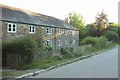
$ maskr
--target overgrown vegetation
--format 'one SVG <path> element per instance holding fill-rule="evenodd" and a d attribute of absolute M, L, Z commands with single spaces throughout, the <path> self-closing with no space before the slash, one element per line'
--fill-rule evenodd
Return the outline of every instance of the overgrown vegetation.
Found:
<path fill-rule="evenodd" d="M 81 43 L 85 45 L 91 44 L 93 47 L 99 48 L 103 47 L 102 48 L 106 46 L 108 41 L 106 37 L 102 36 L 100 37 L 87 37 L 84 39 L 83 39 Z"/>
<path fill-rule="evenodd" d="M 107 31 L 103 33 L 104 37 L 105 35 L 109 41 L 113 41 L 116 42 L 118 41 L 118 34 L 116 32 L 112 31 Z"/>
<path fill-rule="evenodd" d="M 33 63 L 32 62 L 34 59 L 34 57 L 38 51 L 38 47 L 36 41 L 33 39 L 29 37 L 23 37 L 21 38 L 20 38 L 8 41 L 3 41 L 2 46 L 2 52 L 5 54 L 2 54 L 3 58 L 3 66 L 7 66 L 6 62 L 7 63 L 6 59 L 7 61 L 7 54 L 17 54 L 19 57 L 19 61 L 18 65 L 19 63 L 18 67 L 23 66 L 27 64 Z"/>
<path fill-rule="evenodd" d="M 39 39 L 35 41 L 33 38 L 27 37 L 20 38 L 10 41 L 4 41 L 2 45 L 3 47 L 2 49 L 4 54 L 3 55 L 3 65 L 6 66 L 6 55 L 11 53 L 14 54 L 18 54 L 22 57 L 20 57 L 20 61 L 18 66 L 17 69 L 31 69 L 36 68 L 45 69 L 57 64 L 60 63 L 71 60 L 71 59 L 75 59 L 75 58 L 83 56 L 92 54 L 92 53 L 113 47 L 116 43 L 120 42 L 120 26 L 117 24 L 112 23 L 108 23 L 107 15 L 102 11 L 102 12 L 97 15 L 96 18 L 96 22 L 88 25 L 86 27 L 85 24 L 83 22 L 83 17 L 75 13 L 70 13 L 69 16 L 70 24 L 74 26 L 79 29 L 80 33 L 79 37 L 80 39 L 80 45 L 82 46 L 91 45 L 86 47 L 82 50 L 80 46 L 77 48 L 81 51 L 74 52 L 74 48 L 71 47 L 67 48 L 61 48 L 58 54 L 57 51 L 54 55 L 53 53 L 54 51 L 53 47 L 49 46 L 47 47 L 43 47 L 42 44 L 39 44 L 40 40 Z M 41 36 L 36 36 L 39 37 Z M 92 44 L 92 48 L 91 46 Z"/>

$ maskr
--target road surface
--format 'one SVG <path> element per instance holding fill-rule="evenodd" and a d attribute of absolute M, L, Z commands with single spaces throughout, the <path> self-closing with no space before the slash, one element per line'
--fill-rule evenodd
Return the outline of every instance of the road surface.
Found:
<path fill-rule="evenodd" d="M 31 76 L 28 78 L 118 78 L 118 47 L 114 48 L 113 49 L 102 53 L 86 59 L 75 62 L 71 64 L 70 64 L 57 68 L 54 69 L 46 72 L 41 73 L 35 76 Z"/>

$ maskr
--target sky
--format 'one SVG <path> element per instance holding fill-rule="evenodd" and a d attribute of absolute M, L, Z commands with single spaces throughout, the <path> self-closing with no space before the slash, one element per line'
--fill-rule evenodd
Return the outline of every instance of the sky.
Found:
<path fill-rule="evenodd" d="M 64 19 L 68 16 L 69 12 L 75 12 L 83 16 L 85 23 L 87 24 L 95 22 L 95 17 L 97 14 L 97 12 L 101 12 L 104 8 L 105 13 L 108 15 L 109 22 L 113 22 L 117 23 L 118 21 L 118 4 L 119 0 L 0 0 L 0 4 L 4 4 L 10 6 L 23 9 L 28 10 L 39 13 L 55 17 L 60 19 Z"/>

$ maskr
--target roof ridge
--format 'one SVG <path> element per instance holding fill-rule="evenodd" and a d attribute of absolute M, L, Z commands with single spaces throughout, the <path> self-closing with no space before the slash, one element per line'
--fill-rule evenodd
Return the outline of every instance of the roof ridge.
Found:
<path fill-rule="evenodd" d="M 0 6 L 6 8 L 18 11 L 30 14 L 34 15 L 39 13 L 37 13 L 29 10 L 27 10 L 23 9 L 10 6 L 2 4 L 0 4 Z"/>
<path fill-rule="evenodd" d="M 4 9 L 3 10 L 2 12 L 5 14 L 3 14 L 3 18 L 1 19 L 6 20 L 10 20 L 20 22 L 24 22 L 33 24 L 46 25 L 53 25 L 57 27 L 61 27 L 62 29 L 62 27 L 67 28 L 67 27 L 71 28 L 70 24 L 64 22 L 64 21 L 52 16 L 46 15 L 39 13 L 34 12 L 27 10 L 22 9 L 9 6 L 1 4 L 0 3 L 0 7 Z M 26 14 L 23 14 L 24 13 Z"/>
<path fill-rule="evenodd" d="M 35 12 L 28 10 L 23 9 L 10 6 L 2 4 L 0 4 L 1 7 L 3 7 L 14 10 L 22 12 L 33 15 L 37 16 L 41 16 L 54 18 L 58 20 L 62 21 L 64 21 L 55 17 L 43 14 Z"/>

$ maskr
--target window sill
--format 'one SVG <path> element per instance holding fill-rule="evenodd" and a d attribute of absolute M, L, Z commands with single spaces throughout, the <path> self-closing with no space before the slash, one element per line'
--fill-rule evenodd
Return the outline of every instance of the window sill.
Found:
<path fill-rule="evenodd" d="M 29 34 L 34 34 L 36 32 L 29 32 Z"/>
<path fill-rule="evenodd" d="M 9 32 L 9 31 L 6 33 L 17 33 L 15 32 Z"/>
<path fill-rule="evenodd" d="M 51 33 L 46 33 L 49 34 L 53 34 Z"/>

